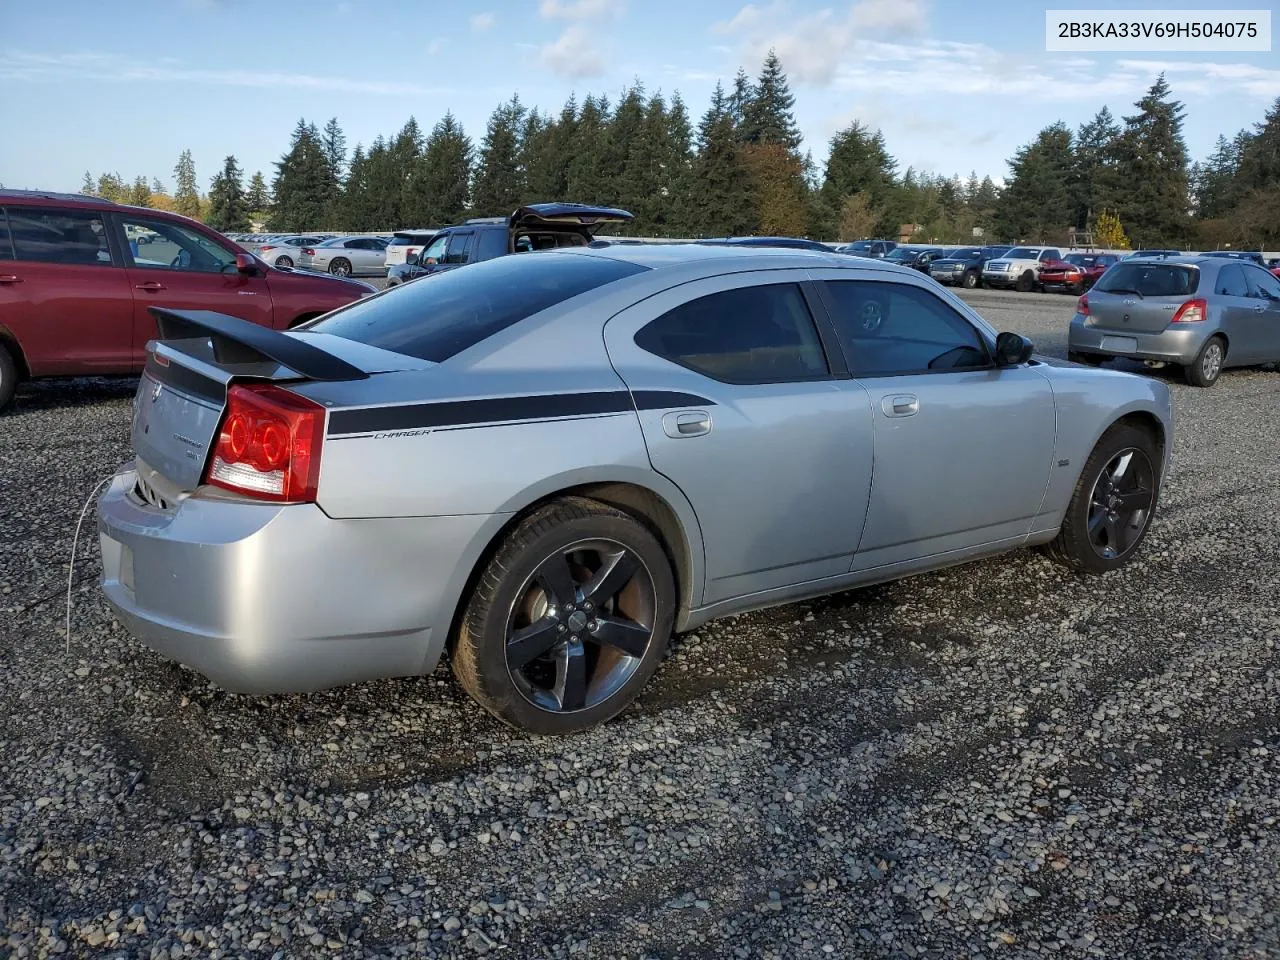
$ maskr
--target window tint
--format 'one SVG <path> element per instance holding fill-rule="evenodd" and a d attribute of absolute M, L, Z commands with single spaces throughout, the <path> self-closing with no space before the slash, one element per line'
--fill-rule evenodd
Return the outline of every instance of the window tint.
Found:
<path fill-rule="evenodd" d="M 548 256 L 544 257 L 503 257 L 473 265 L 469 271 L 442 271 L 432 277 L 396 288 L 392 295 L 381 295 L 360 301 L 301 327 L 439 363 L 524 319 L 578 295 L 648 269 L 638 265 L 604 258 L 583 256 Z"/>
<path fill-rule="evenodd" d="M 0 207 L 0 260 L 13 259 L 14 255 L 6 215 L 4 209 Z"/>
<path fill-rule="evenodd" d="M 1185 296 L 1195 292 L 1199 278 L 1199 270 L 1187 266 L 1162 263 L 1145 263 L 1121 262 L 1107 271 L 1093 288 L 1102 292 L 1120 294 L 1135 293 L 1145 296 Z"/>
<path fill-rule="evenodd" d="M 1042 261 L 1057 260 L 1061 259 L 1061 254 L 1059 250 L 1050 248 L 1041 252 L 1039 259 Z"/>
<path fill-rule="evenodd" d="M 455 233 L 450 237 L 448 247 L 443 262 L 449 264 L 464 264 L 468 262 L 468 256 L 474 237 L 474 233 L 468 232 L 466 233 Z"/>
<path fill-rule="evenodd" d="M 1038 258 L 1041 252 L 1041 248 L 1018 247 L 1010 250 L 1002 256 L 1008 259 L 1014 259 L 1033 260 Z"/>
<path fill-rule="evenodd" d="M 635 335 L 635 343 L 645 350 L 714 379 L 730 383 L 745 384 L 812 380 L 828 375 L 828 367 L 819 336 L 799 286 L 793 283 L 743 287 L 711 294 L 683 304 L 646 325 Z"/>
<path fill-rule="evenodd" d="M 509 238 L 507 229 L 501 229 L 480 229 L 476 236 L 476 251 L 473 259 L 477 261 L 491 259 L 507 255 Z"/>
<path fill-rule="evenodd" d="M 981 368 L 989 365 L 988 351 L 976 329 L 961 315 L 933 294 L 923 289 L 905 284 L 869 281 L 829 281 L 825 284 L 835 326 L 853 376 L 879 376 Z"/>
<path fill-rule="evenodd" d="M 1250 295 L 1249 287 L 1242 270 L 1237 266 L 1223 266 L 1219 271 L 1217 282 L 1215 288 L 1215 294 L 1237 297 L 1246 297 Z"/>
<path fill-rule="evenodd" d="M 137 218 L 121 218 L 134 262 L 139 267 L 210 273 L 230 272 L 235 270 L 235 254 L 223 248 L 196 230 L 166 221 Z"/>
<path fill-rule="evenodd" d="M 42 210 L 22 207 L 9 207 L 7 211 L 14 255 L 19 260 L 81 265 L 109 265 L 111 260 L 105 227 L 100 213 L 85 211 Z"/>
<path fill-rule="evenodd" d="M 1280 300 L 1280 279 L 1263 269 L 1253 266 L 1246 266 L 1244 270 L 1251 289 L 1251 295 L 1262 299 L 1273 300 Z"/>

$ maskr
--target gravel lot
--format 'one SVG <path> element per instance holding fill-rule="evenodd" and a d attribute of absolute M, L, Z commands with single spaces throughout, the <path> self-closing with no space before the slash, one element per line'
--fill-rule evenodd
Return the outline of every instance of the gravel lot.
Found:
<path fill-rule="evenodd" d="M 131 382 L 86 380 L 28 386 L 0 427 L 0 655 L 8 699 L 0 719 L 0 956 L 307 956 L 714 957 L 1280 957 L 1280 417 L 1280 373 L 1232 370 L 1207 392 L 1174 385 L 1178 433 L 1163 508 L 1138 562 L 1107 579 L 1077 579 L 1033 552 L 717 623 L 681 638 L 637 707 L 604 728 L 569 740 L 536 740 L 501 728 L 467 700 L 447 672 L 312 695 L 255 699 L 228 695 L 142 649 L 113 620 L 96 594 L 97 545 L 83 551 L 69 652 L 62 632 L 68 557 L 74 521 L 92 485 L 127 457 Z M 976 291 L 968 295 L 996 325 L 1031 335 L 1045 352 L 1062 356 L 1073 297 Z"/>

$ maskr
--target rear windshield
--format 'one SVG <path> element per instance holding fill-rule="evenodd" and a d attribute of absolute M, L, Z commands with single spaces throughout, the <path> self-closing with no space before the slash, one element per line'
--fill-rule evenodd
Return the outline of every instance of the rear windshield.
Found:
<path fill-rule="evenodd" d="M 1145 297 L 1169 297 L 1186 296 L 1194 293 L 1198 284 L 1199 272 L 1196 268 L 1183 265 L 1156 263 L 1142 263 L 1122 262 L 1110 268 L 1095 286 L 1096 290 L 1111 293 L 1135 293 Z"/>
<path fill-rule="evenodd" d="M 416 245 L 422 245 L 431 241 L 434 235 L 428 234 L 419 234 L 415 235 L 405 234 L 396 234 L 388 243 L 388 247 L 394 247 Z"/>
<path fill-rule="evenodd" d="M 539 256 L 505 256 L 418 279 L 386 294 L 359 301 L 324 318 L 301 327 L 435 362 L 443 361 L 510 326 L 545 309 L 649 268 L 597 256 L 547 255 Z"/>

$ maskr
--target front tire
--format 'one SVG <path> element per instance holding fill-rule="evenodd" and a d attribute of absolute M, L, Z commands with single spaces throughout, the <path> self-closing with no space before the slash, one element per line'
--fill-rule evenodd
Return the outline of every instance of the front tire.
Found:
<path fill-rule="evenodd" d="M 4 411 L 12 403 L 16 390 L 18 377 L 16 364 L 12 355 L 4 345 L 0 343 L 0 412 Z"/>
<path fill-rule="evenodd" d="M 977 287 L 979 283 L 979 279 L 976 273 L 970 271 L 965 273 L 963 277 L 962 284 L 965 289 L 973 289 Z"/>
<path fill-rule="evenodd" d="M 668 556 L 652 532 L 630 515 L 595 501 L 576 497 L 555 501 L 531 514 L 510 532 L 484 570 L 467 603 L 453 655 L 453 669 L 463 687 L 488 712 L 513 727 L 539 734 L 564 734 L 588 729 L 617 715 L 629 705 L 660 664 L 670 636 L 677 604 L 675 584 Z"/>
<path fill-rule="evenodd" d="M 1015 287 L 1018 292 L 1031 292 L 1035 284 L 1035 280 L 1033 275 L 1030 271 L 1026 271 L 1017 280 Z"/>
<path fill-rule="evenodd" d="M 1093 574 L 1102 574 L 1122 567 L 1131 560 L 1146 534 L 1157 506 L 1161 459 L 1157 444 L 1149 432 L 1127 424 L 1117 424 L 1110 428 L 1097 443 L 1081 473 L 1057 537 L 1047 545 L 1048 556 L 1076 571 Z"/>
<path fill-rule="evenodd" d="M 328 270 L 329 274 L 340 277 L 347 277 L 351 275 L 352 270 L 351 263 L 344 258 L 335 258 L 330 264 Z"/>
<path fill-rule="evenodd" d="M 1209 387 L 1220 377 L 1226 357 L 1226 343 L 1219 335 L 1208 339 L 1202 346 L 1191 364 L 1183 368 L 1184 377 L 1189 385 L 1199 387 Z"/>

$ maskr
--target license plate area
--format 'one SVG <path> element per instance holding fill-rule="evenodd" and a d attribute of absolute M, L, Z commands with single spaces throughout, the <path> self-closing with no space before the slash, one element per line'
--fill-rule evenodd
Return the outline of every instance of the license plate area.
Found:
<path fill-rule="evenodd" d="M 1100 345 L 1102 349 L 1107 350 L 1124 353 L 1131 353 L 1137 351 L 1137 342 L 1135 338 L 1128 337 L 1108 336 L 1104 336 Z"/>

